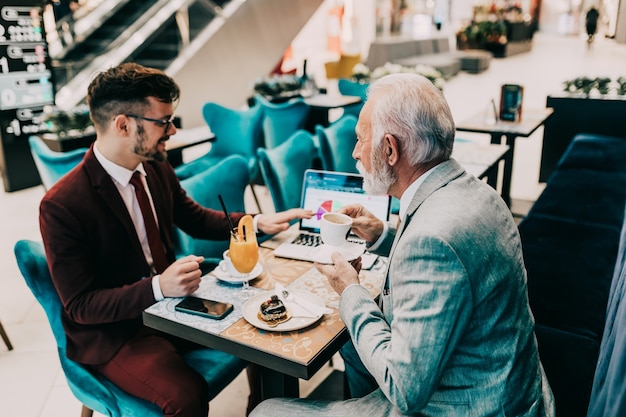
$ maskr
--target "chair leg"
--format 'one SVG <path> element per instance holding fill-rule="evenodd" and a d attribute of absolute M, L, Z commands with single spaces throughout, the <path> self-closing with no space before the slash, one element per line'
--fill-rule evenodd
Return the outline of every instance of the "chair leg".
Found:
<path fill-rule="evenodd" d="M 262 209 L 258 198 L 254 188 L 254 184 L 251 182 L 249 185 L 254 199 L 259 211 L 259 214 L 262 214 Z"/>
<path fill-rule="evenodd" d="M 93 415 L 93 410 L 89 409 L 87 406 L 83 405 L 81 411 L 81 417 L 92 417 Z"/>
<path fill-rule="evenodd" d="M 0 323 L 0 336 L 1 336 L 9 351 L 14 349 L 10 341 L 6 332 L 5 331 L 3 325 L 2 327 L 2 323 Z"/>

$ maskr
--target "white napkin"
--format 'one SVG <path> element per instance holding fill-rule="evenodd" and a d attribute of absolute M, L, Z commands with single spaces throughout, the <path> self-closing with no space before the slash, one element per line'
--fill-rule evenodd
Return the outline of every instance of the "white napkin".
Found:
<path fill-rule="evenodd" d="M 322 305 L 317 304 L 308 300 L 303 297 L 296 294 L 292 291 L 287 290 L 282 284 L 276 282 L 275 287 L 275 294 L 282 300 L 286 307 L 290 310 L 293 317 L 318 317 L 324 314 L 329 314 L 334 311 Z M 283 291 L 289 291 L 288 297 L 283 297 Z"/>

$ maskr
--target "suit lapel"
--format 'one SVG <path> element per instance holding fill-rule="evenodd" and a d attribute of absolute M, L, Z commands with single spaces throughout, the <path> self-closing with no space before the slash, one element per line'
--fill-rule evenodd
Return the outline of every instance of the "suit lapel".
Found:
<path fill-rule="evenodd" d="M 438 165 L 434 169 L 419 187 L 412 199 L 404 218 L 400 219 L 400 226 L 393 241 L 389 255 L 389 259 L 392 259 L 396 247 L 404 231 L 407 227 L 415 213 L 425 199 L 433 193 L 464 173 L 465 171 L 453 158 Z M 382 294 L 386 293 L 389 286 L 389 269 L 392 262 L 388 262 L 382 290 Z M 383 298 L 381 295 L 379 304 L 382 308 L 382 302 Z"/>
<path fill-rule="evenodd" d="M 127 232 L 130 240 L 141 258 L 144 258 L 143 251 L 132 220 L 116 186 L 111 178 L 98 161 L 95 156 L 91 148 L 85 158 L 85 167 L 91 182 L 92 186 L 111 210 L 111 211 L 123 225 Z"/>
<path fill-rule="evenodd" d="M 405 216 L 400 223 L 400 227 L 396 234 L 390 253 L 391 256 L 400 237 L 410 222 L 413 216 L 419 207 L 427 197 L 464 173 L 465 171 L 453 158 L 438 165 L 434 169 L 419 187 L 412 199 L 408 207 Z"/>

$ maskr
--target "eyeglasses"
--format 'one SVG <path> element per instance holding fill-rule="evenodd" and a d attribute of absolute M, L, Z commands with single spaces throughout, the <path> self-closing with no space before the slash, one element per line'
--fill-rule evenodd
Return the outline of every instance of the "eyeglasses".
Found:
<path fill-rule="evenodd" d="M 169 131 L 170 128 L 174 121 L 176 115 L 172 115 L 168 120 L 157 119 L 145 117 L 133 114 L 125 114 L 126 117 L 152 122 L 160 126 L 164 127 L 165 132 Z"/>

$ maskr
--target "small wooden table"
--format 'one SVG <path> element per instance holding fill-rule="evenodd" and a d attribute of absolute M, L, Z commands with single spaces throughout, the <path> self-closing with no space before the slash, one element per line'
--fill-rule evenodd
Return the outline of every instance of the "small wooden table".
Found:
<path fill-rule="evenodd" d="M 504 157 L 503 178 L 501 194 L 505 202 L 510 206 L 510 194 L 515 143 L 517 137 L 528 137 L 533 133 L 551 116 L 553 109 L 549 108 L 538 110 L 524 110 L 520 122 L 497 121 L 494 123 L 488 123 L 485 119 L 484 111 L 476 114 L 469 119 L 457 124 L 455 128 L 459 131 L 482 133 L 491 134 L 491 144 L 499 144 L 503 143 L 509 146 L 509 153 Z"/>
<path fill-rule="evenodd" d="M 234 286 L 222 283 L 210 273 L 204 277 L 198 296 L 229 302 L 235 306 L 233 312 L 223 320 L 217 321 L 178 312 L 173 308 L 181 299 L 169 298 L 156 303 L 143 312 L 143 321 L 146 326 L 219 350 L 230 353 L 247 361 L 261 365 L 262 398 L 283 397 L 295 397 L 299 396 L 298 378 L 309 379 L 330 359 L 349 338 L 345 325 L 341 320 L 337 309 L 339 297 L 329 285 L 326 279 L 310 263 L 274 257 L 271 249 L 260 247 L 259 253 L 264 273 L 250 283 L 255 294 L 273 289 L 276 282 L 280 282 L 290 290 L 310 292 L 322 298 L 327 306 L 333 309 L 333 313 L 325 315 L 316 323 L 304 329 L 287 332 L 273 332 L 260 330 L 248 323 L 241 314 L 244 301 L 240 299 L 241 286 Z M 374 297 L 379 293 L 385 263 L 379 262 L 371 271 L 361 271 L 362 283 Z"/>
<path fill-rule="evenodd" d="M 490 144 L 484 145 L 471 142 L 460 142 L 454 144 L 452 157 L 458 161 L 465 169 L 468 172 L 480 179 L 487 178 L 487 183 L 497 190 L 498 173 L 500 161 L 505 160 L 510 152 L 510 148 L 508 145 Z"/>

